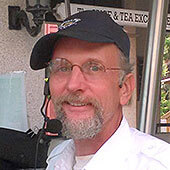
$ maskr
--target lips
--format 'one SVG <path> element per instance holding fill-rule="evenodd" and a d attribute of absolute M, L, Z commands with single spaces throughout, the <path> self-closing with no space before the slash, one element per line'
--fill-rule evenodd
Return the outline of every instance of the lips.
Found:
<path fill-rule="evenodd" d="M 68 104 L 72 106 L 78 107 L 85 106 L 89 105 L 91 103 L 84 103 L 80 102 L 82 103 L 76 102 L 66 102 L 66 104 Z"/>
<path fill-rule="evenodd" d="M 92 106 L 92 104 L 85 102 L 64 102 L 63 105 L 63 109 L 65 110 L 66 114 L 83 114 L 81 113 L 92 111 L 90 110 L 94 109 Z"/>

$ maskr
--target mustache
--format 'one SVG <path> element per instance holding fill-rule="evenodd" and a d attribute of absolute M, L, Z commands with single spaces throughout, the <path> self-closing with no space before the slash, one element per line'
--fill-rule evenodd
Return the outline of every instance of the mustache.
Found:
<path fill-rule="evenodd" d="M 96 108 L 99 108 L 97 107 L 101 106 L 99 102 L 94 98 L 87 96 L 85 96 L 81 93 L 83 92 L 71 92 L 71 93 L 64 95 L 56 97 L 52 96 L 52 98 L 51 98 L 53 103 L 56 105 L 61 105 L 65 103 L 69 104 L 70 103 L 82 104 L 87 105 L 91 105 Z"/>

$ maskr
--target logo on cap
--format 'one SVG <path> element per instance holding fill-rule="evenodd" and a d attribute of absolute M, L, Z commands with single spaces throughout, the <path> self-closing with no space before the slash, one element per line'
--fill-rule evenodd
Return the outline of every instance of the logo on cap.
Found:
<path fill-rule="evenodd" d="M 69 20 L 68 20 L 64 22 L 59 26 L 59 30 L 62 30 L 67 28 L 73 25 L 76 25 L 79 21 L 80 23 L 81 19 L 77 18 Z"/>

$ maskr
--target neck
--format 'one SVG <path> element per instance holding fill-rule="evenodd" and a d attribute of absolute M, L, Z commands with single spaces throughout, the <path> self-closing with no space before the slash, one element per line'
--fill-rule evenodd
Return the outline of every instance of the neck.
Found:
<path fill-rule="evenodd" d="M 118 128 L 121 122 L 123 115 L 122 117 L 122 113 L 117 116 L 114 116 L 108 121 L 104 124 L 102 129 L 95 137 L 88 139 L 84 139 L 74 140 L 75 144 L 76 152 L 76 156 L 82 156 L 94 154 L 98 151 L 101 147 L 115 132 Z"/>

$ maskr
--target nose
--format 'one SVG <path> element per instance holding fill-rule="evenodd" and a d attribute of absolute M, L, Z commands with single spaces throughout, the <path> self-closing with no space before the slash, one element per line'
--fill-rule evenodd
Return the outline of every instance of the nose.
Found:
<path fill-rule="evenodd" d="M 87 81 L 84 76 L 82 71 L 81 70 L 79 66 L 74 66 L 71 73 L 70 77 L 68 79 L 67 83 L 66 87 L 67 85 L 67 90 L 72 92 L 79 91 L 85 91 L 85 90 L 87 87 Z"/>

